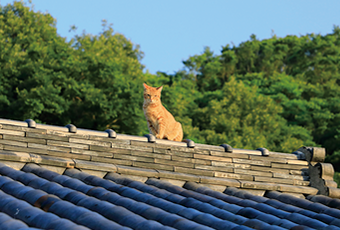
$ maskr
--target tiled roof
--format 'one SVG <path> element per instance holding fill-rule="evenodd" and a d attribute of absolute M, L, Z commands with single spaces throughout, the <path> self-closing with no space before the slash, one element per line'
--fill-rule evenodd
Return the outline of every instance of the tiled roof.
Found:
<path fill-rule="evenodd" d="M 305 199 L 298 198 L 291 195 L 273 191 L 266 193 L 265 197 L 257 196 L 245 191 L 231 187 L 226 189 L 225 193 L 218 192 L 193 182 L 187 182 L 182 188 L 163 180 L 151 178 L 144 183 L 112 172 L 107 174 L 104 179 L 75 169 L 67 169 L 62 175 L 29 162 L 21 171 L 14 169 L 0 163 L 0 219 L 3 215 L 10 221 L 0 222 L 0 229 L 20 229 L 13 226 L 23 227 L 25 225 L 45 229 L 192 229 L 247 229 L 251 228 L 260 229 L 340 229 L 340 200 L 322 196 L 310 195 Z"/>
<path fill-rule="evenodd" d="M 37 124 L 31 121 L 23 122 L 0 119 L 0 229 L 188 229 L 340 229 L 340 192 L 332 178 L 334 173 L 332 165 L 323 163 L 325 150 L 321 148 L 302 147 L 293 154 L 277 153 L 261 148 L 257 150 L 234 149 L 228 145 L 216 146 L 197 144 L 189 140 L 184 143 L 155 139 L 151 136 L 141 137 L 117 134 L 111 130 L 103 132 L 78 129 L 74 126 L 61 127 Z"/>

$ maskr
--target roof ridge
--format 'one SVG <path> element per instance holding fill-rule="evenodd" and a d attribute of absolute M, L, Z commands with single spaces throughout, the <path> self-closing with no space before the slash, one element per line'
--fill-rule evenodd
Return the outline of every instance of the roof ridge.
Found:
<path fill-rule="evenodd" d="M 276 191 L 292 193 L 298 196 L 321 194 L 333 197 L 340 197 L 340 191 L 333 179 L 334 170 L 331 164 L 323 163 L 325 156 L 325 149 L 316 147 L 303 147 L 291 154 L 285 153 L 271 152 L 264 148 L 260 148 L 256 150 L 234 149 L 226 144 L 220 146 L 197 144 L 190 140 L 179 142 L 155 139 L 150 134 L 142 137 L 123 134 L 118 134 L 112 130 L 100 131 L 81 129 L 71 125 L 64 127 L 40 124 L 29 119 L 23 122 L 4 119 L 0 119 L 0 161 L 19 168 L 28 163 L 35 163 L 59 172 L 68 168 L 77 168 L 95 175 L 102 177 L 108 172 L 117 172 L 121 174 L 140 177 L 155 177 L 171 181 L 178 184 L 189 181 L 200 183 L 220 191 L 230 186 L 244 189 L 262 195 L 267 191 Z"/>

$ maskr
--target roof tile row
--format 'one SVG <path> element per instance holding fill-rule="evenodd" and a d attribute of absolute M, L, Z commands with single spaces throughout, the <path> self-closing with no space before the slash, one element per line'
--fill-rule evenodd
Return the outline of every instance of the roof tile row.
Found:
<path fill-rule="evenodd" d="M 108 173 L 104 179 L 73 169 L 67 169 L 63 175 L 48 170 L 33 164 L 28 164 L 20 171 L 10 168 L 0 163 L 0 187 L 2 191 L 0 195 L 0 211 L 12 217 L 22 220 L 29 226 L 41 228 L 48 228 L 54 223 L 59 223 L 64 226 L 71 225 L 66 229 L 87 229 L 80 225 L 93 229 L 125 229 L 129 228 L 138 229 L 211 229 L 248 229 L 245 227 L 261 229 L 292 229 L 299 226 L 299 229 L 313 228 L 320 229 L 340 229 L 339 217 L 340 210 L 322 204 L 276 192 L 267 192 L 266 197 L 256 196 L 245 191 L 229 187 L 224 194 L 192 182 L 187 182 L 184 188 L 176 186 L 165 181 L 150 178 L 144 183 L 127 178 L 115 173 Z M 331 203 L 335 206 L 339 203 L 339 199 L 324 199 L 324 196 L 309 196 L 310 199 Z M 24 218 L 28 214 L 34 216 L 35 220 Z M 15 215 L 18 208 L 24 215 Z"/>

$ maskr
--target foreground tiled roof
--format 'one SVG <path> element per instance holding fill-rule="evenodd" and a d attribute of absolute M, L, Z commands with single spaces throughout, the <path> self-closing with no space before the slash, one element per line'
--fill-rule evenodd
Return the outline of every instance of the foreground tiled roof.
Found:
<path fill-rule="evenodd" d="M 227 145 L 217 146 L 196 144 L 189 140 L 184 143 L 156 140 L 152 136 L 140 137 L 117 134 L 111 130 L 101 132 L 78 129 L 71 125 L 63 127 L 36 124 L 32 121 L 22 122 L 0 119 L 0 229 L 188 229 L 340 229 L 340 192 L 332 178 L 334 173 L 332 165 L 323 163 L 325 153 L 324 149 L 303 147 L 293 154 L 277 153 L 261 148 L 257 150 L 234 149 Z"/>

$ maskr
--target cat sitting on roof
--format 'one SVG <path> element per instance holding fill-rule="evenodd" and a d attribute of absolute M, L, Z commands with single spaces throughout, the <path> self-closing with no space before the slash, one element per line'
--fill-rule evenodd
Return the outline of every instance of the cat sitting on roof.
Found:
<path fill-rule="evenodd" d="M 155 88 L 147 85 L 143 82 L 144 90 L 144 100 L 143 109 L 148 125 L 149 130 L 156 138 L 161 139 L 165 139 L 175 141 L 182 141 L 183 137 L 183 132 L 181 123 L 177 122 L 171 113 L 162 105 L 161 100 L 161 93 L 163 86 Z"/>

